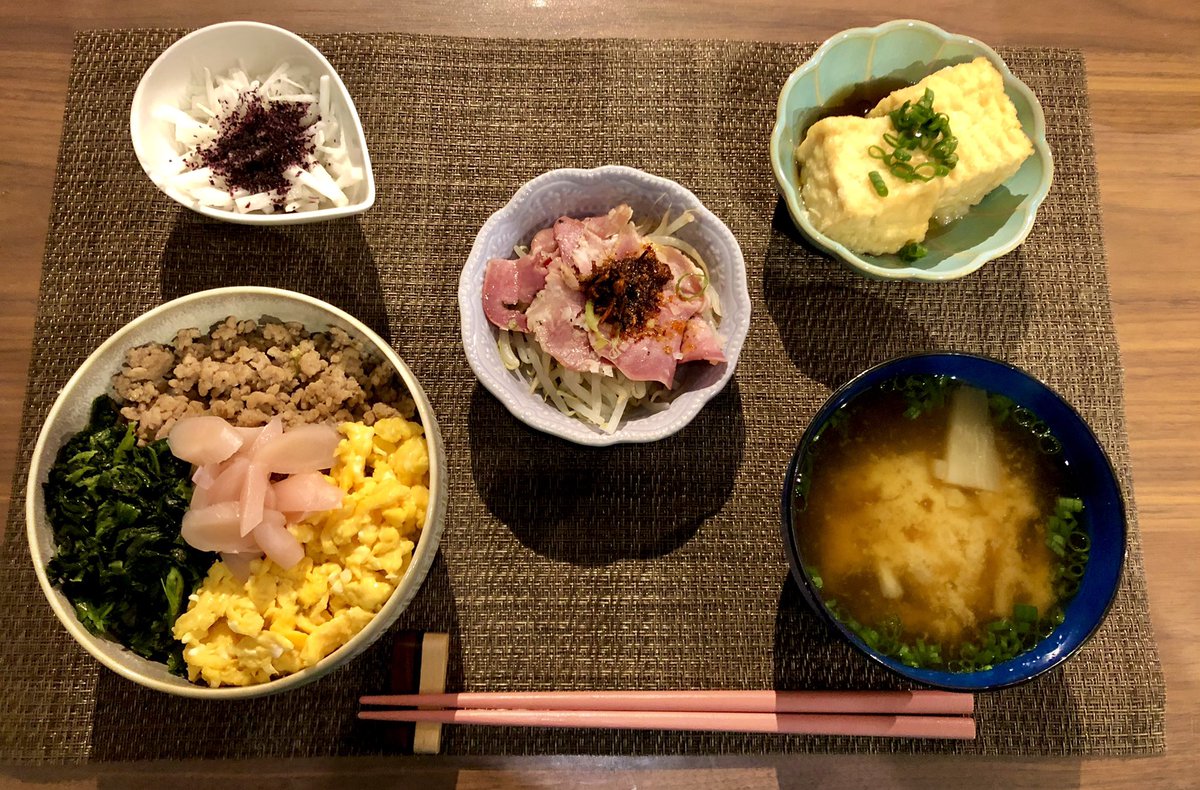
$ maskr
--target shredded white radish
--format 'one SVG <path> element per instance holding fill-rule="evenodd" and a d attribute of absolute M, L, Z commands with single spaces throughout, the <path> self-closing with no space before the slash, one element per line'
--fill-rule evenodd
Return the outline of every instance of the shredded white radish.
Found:
<path fill-rule="evenodd" d="M 196 204 L 245 213 L 301 212 L 347 205 L 365 178 L 363 167 L 353 164 L 346 143 L 344 129 L 332 100 L 332 88 L 328 74 L 315 78 L 306 68 L 293 67 L 284 61 L 264 76 L 251 78 L 242 66 L 214 76 L 208 68 L 203 69 L 203 80 L 190 86 L 180 105 L 160 104 L 152 110 L 154 117 L 172 124 L 176 155 L 154 168 L 150 177 L 169 193 Z M 202 166 L 199 148 L 218 140 L 221 123 L 256 93 L 265 104 L 291 102 L 309 106 L 301 122 L 313 141 L 313 153 L 304 167 L 294 167 L 284 174 L 289 187 L 284 194 L 269 191 L 256 194 L 231 189 L 223 177 Z"/>

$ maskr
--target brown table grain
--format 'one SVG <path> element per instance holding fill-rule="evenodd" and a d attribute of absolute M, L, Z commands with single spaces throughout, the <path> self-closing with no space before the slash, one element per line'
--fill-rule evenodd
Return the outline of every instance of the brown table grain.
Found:
<path fill-rule="evenodd" d="M 1200 266 L 1193 251 L 1200 236 L 1200 5 L 1193 0 L 1094 2 L 981 0 L 971 3 L 931 0 L 917 7 L 865 2 L 608 0 L 447 0 L 441 3 L 340 1 L 323 3 L 150 0 L 50 2 L 0 0 L 0 128 L 6 141 L 0 153 L 0 505 L 7 509 L 69 68 L 73 32 L 84 28 L 193 27 L 249 17 L 300 31 L 396 31 L 467 36 L 706 38 L 815 41 L 849 27 L 876 24 L 897 15 L 889 6 L 995 45 L 1075 47 L 1086 53 L 1116 325 L 1126 370 L 1128 425 L 1153 619 L 1167 680 L 1167 755 L 1143 759 L 1006 759 L 844 756 L 741 758 L 378 759 L 124 765 L 0 773 L 0 784 L 50 783 L 65 787 L 160 787 L 171 782 L 258 786 L 265 782 L 334 787 L 350 773 L 358 785 L 387 784 L 398 777 L 412 787 L 586 787 L 716 788 L 945 786 L 950 787 L 1196 787 L 1200 782 L 1200 525 L 1200 287 Z"/>

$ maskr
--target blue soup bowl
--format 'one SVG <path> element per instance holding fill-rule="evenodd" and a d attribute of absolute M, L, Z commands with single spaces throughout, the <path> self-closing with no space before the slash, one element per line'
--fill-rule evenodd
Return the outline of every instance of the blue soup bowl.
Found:
<path fill-rule="evenodd" d="M 990 358 L 962 353 L 928 353 L 894 359 L 867 370 L 838 389 L 820 409 L 805 432 L 787 470 L 782 499 L 782 533 L 792 573 L 806 602 L 830 627 L 871 660 L 906 679 L 937 688 L 959 691 L 991 691 L 1025 682 L 1063 663 L 1097 631 L 1111 606 L 1120 581 L 1126 549 L 1126 524 L 1124 503 L 1112 465 L 1092 430 L 1070 405 L 1044 383 L 1016 367 Z M 961 673 L 910 667 L 875 650 L 827 610 L 801 556 L 792 521 L 798 477 L 819 433 L 835 412 L 860 395 L 900 376 L 941 375 L 1006 397 L 1035 413 L 1062 443 L 1061 455 L 1069 478 L 1085 505 L 1079 521 L 1087 530 L 1092 547 L 1078 592 L 1066 605 L 1064 622 L 1029 651 L 985 670 Z"/>

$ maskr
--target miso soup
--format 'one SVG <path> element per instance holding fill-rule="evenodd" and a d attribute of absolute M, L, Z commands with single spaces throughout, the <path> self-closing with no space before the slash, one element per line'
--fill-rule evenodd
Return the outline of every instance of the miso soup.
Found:
<path fill-rule="evenodd" d="M 801 556 L 829 611 L 874 648 L 909 665 L 962 672 L 986 668 L 1028 650 L 1062 621 L 1062 606 L 1076 591 L 1087 559 L 1087 532 L 1077 519 L 1083 504 L 1071 494 L 1071 483 L 1060 457 L 1061 446 L 1037 416 L 1006 399 L 939 376 L 911 376 L 897 379 L 853 399 L 834 415 L 811 445 L 794 487 L 793 527 Z"/>

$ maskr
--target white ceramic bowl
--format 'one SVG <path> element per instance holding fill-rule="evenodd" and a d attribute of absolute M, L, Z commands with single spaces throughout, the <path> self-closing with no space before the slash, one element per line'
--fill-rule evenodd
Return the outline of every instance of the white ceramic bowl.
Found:
<path fill-rule="evenodd" d="M 629 167 L 606 166 L 593 169 L 559 169 L 542 174 L 521 187 L 505 206 L 490 217 L 480 229 L 460 278 L 459 299 L 462 340 L 469 364 L 481 383 L 518 419 L 536 429 L 579 444 L 596 446 L 655 441 L 680 431 L 727 383 L 732 376 L 749 328 L 751 308 L 743 255 L 734 234 L 691 192 L 676 182 Z M 505 369 L 497 351 L 498 330 L 487 320 L 482 303 L 482 284 L 488 260 L 512 257 L 515 244 L 527 244 L 537 231 L 549 227 L 561 216 L 585 217 L 602 214 L 623 203 L 632 206 L 635 223 L 670 210 L 673 216 L 690 209 L 697 219 L 676 234 L 694 246 L 705 259 L 723 311 L 719 331 L 726 339 L 724 364 L 690 363 L 679 368 L 675 385 L 682 390 L 665 410 L 655 413 L 632 411 L 612 435 L 562 412 L 528 391 L 528 385 L 517 372 Z"/>
<path fill-rule="evenodd" d="M 140 81 L 133 97 L 130 119 L 130 130 L 133 146 L 140 164 L 148 176 L 177 154 L 172 144 L 173 132 L 171 125 L 152 116 L 154 107 L 161 104 L 179 105 L 191 84 L 202 79 L 202 69 L 207 66 L 214 75 L 243 64 L 249 74 L 267 73 L 281 62 L 306 67 L 313 76 L 329 75 L 332 90 L 331 109 L 340 122 L 352 162 L 364 170 L 364 180 L 348 195 L 350 202 L 347 206 L 327 208 L 309 212 L 265 214 L 247 214 L 201 206 L 178 190 L 156 183 L 163 192 L 184 206 L 208 217 L 239 224 L 256 225 L 298 224 L 339 218 L 364 212 L 373 205 L 376 192 L 372 169 L 361 122 L 354 103 L 340 77 L 322 54 L 304 39 L 282 28 L 256 22 L 236 21 L 217 24 L 194 31 L 175 42 L 154 61 Z"/>
<path fill-rule="evenodd" d="M 383 634 L 411 602 L 433 562 L 443 528 L 447 502 L 447 464 L 440 432 L 429 400 L 409 368 L 385 341 L 357 319 L 329 304 L 303 294 L 271 288 L 230 287 L 191 294 L 162 305 L 133 320 L 95 350 L 65 385 L 49 412 L 34 449 L 26 495 L 27 534 L 37 578 L 56 616 L 80 645 L 105 666 L 124 677 L 149 688 L 181 696 L 214 699 L 247 698 L 275 693 L 311 682 L 350 660 Z M 426 434 L 430 457 L 430 499 L 426 520 L 409 568 L 387 602 L 366 627 L 344 645 L 313 666 L 270 682 L 253 686 L 209 688 L 168 673 L 165 665 L 142 658 L 112 641 L 93 635 L 77 621 L 72 604 L 49 580 L 44 567 L 55 552 L 55 542 L 46 515 L 43 488 L 56 455 L 70 436 L 86 426 L 93 398 L 111 390 L 110 378 L 120 370 L 126 349 L 152 342 L 170 342 L 179 328 L 197 327 L 203 330 L 230 315 L 256 319 L 264 315 L 301 322 L 312 332 L 338 325 L 394 366 L 414 401 Z"/>

